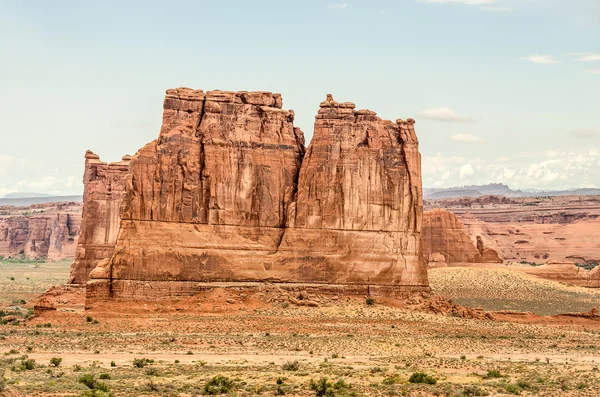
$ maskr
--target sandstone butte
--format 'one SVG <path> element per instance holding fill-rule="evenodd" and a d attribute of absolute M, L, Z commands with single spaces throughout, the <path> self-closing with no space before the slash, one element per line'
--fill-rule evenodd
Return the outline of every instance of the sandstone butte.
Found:
<path fill-rule="evenodd" d="M 72 282 L 83 281 L 94 264 L 87 283 L 87 303 L 108 300 L 151 300 L 192 294 L 215 285 L 258 285 L 265 282 L 275 283 L 282 288 L 311 288 L 326 292 L 400 297 L 415 293 L 428 294 L 429 290 L 420 234 L 423 213 L 420 157 L 413 119 L 392 121 L 382 120 L 371 110 L 356 110 L 354 103 L 334 101 L 330 94 L 321 104 L 315 121 L 313 140 L 306 149 L 302 130 L 294 126 L 294 111 L 283 109 L 281 95 L 267 92 L 246 92 L 204 91 L 180 88 L 167 90 L 160 136 L 119 165 L 106 165 L 90 152 L 86 157 L 84 208 L 81 239 L 71 278 Z M 108 189 L 105 180 L 112 181 Z"/>
<path fill-rule="evenodd" d="M 449 211 L 442 209 L 434 209 L 429 211 L 424 212 L 422 232 L 421 234 L 424 251 L 424 255 L 430 268 L 440 267 L 455 263 L 503 263 L 502 259 L 496 251 L 490 248 L 485 247 L 483 241 L 480 236 L 476 236 L 475 242 L 473 242 L 465 227 L 455 214 Z"/>

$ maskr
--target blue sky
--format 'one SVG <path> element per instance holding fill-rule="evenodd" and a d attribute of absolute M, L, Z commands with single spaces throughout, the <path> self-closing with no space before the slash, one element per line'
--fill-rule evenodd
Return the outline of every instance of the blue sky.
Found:
<path fill-rule="evenodd" d="M 125 153 L 131 154 L 158 135 L 165 89 L 182 86 L 204 89 L 265 90 L 283 93 L 284 107 L 296 111 L 296 122 L 310 138 L 319 102 L 330 92 L 337 100 L 354 102 L 361 108 L 373 109 L 386 119 L 415 117 L 423 160 L 424 186 L 435 187 L 501 182 L 516 188 L 556 189 L 600 186 L 600 0 L 467 0 L 219 1 L 90 1 L 0 1 L 0 114 L 2 138 L 0 142 L 0 196 L 13 190 L 69 194 L 82 191 L 83 153 L 90 148 L 107 161 L 116 161 Z"/>

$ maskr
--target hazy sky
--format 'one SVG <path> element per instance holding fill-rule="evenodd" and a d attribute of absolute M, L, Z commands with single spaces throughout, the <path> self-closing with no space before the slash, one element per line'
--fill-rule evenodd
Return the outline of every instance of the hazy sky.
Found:
<path fill-rule="evenodd" d="M 14 191 L 62 194 L 81 193 L 84 150 L 93 149 L 104 160 L 117 161 L 126 153 L 131 154 L 158 135 L 165 89 L 182 86 L 202 89 L 265 90 L 283 93 L 284 108 L 296 110 L 296 122 L 310 139 L 314 117 L 325 94 L 332 93 L 337 100 L 355 102 L 359 108 L 370 108 L 386 119 L 415 117 L 423 160 L 424 186 L 435 187 L 501 182 L 516 188 L 545 188 L 600 187 L 600 0 L 500 0 L 184 1 L 0 1 L 0 195 Z"/>

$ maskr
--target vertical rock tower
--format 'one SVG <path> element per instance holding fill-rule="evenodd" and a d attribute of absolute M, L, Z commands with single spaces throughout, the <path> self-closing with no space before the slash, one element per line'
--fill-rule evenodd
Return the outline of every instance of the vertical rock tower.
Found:
<path fill-rule="evenodd" d="M 112 257 L 120 225 L 120 209 L 125 191 L 125 179 L 129 166 L 130 156 L 124 156 L 121 162 L 111 163 L 102 162 L 97 154 L 87 150 L 85 157 L 84 188 L 81 230 L 76 252 L 76 260 L 72 263 L 68 284 L 85 284 L 88 280 L 89 273 L 97 266 L 100 261 Z"/>
<path fill-rule="evenodd" d="M 313 139 L 307 151 L 302 131 L 293 125 L 294 111 L 282 109 L 281 95 L 268 92 L 248 92 L 204 91 L 180 88 L 167 91 L 160 137 L 142 148 L 131 160 L 125 180 L 125 192 L 117 241 L 111 260 L 102 261 L 92 272 L 87 287 L 88 303 L 108 299 L 125 300 L 150 300 L 192 294 L 219 282 L 234 285 L 274 282 L 287 289 L 301 286 L 347 293 L 399 295 L 428 291 L 427 275 L 421 246 L 422 198 L 420 158 L 413 120 L 391 122 L 380 119 L 373 111 L 355 109 L 352 103 L 338 103 L 329 95 L 317 114 Z"/>

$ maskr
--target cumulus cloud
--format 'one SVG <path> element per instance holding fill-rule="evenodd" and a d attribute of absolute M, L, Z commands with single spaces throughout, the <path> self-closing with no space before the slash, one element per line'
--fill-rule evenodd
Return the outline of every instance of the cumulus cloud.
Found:
<path fill-rule="evenodd" d="M 485 141 L 481 138 L 477 136 L 469 134 L 456 134 L 451 137 L 451 140 L 458 142 L 476 144 L 484 143 Z"/>
<path fill-rule="evenodd" d="M 600 53 L 581 53 L 576 56 L 578 56 L 577 61 L 582 62 L 589 62 L 600 61 Z"/>
<path fill-rule="evenodd" d="M 585 151 L 566 151 L 559 149 L 538 153 L 534 156 L 524 156 L 500 157 L 495 159 L 479 158 L 468 158 L 452 156 L 447 157 L 439 153 L 433 156 L 424 155 L 422 160 L 423 178 L 423 186 L 428 187 L 441 187 L 458 186 L 469 184 L 505 183 L 514 188 L 533 188 L 555 190 L 585 187 L 600 187 L 600 181 L 597 177 L 597 171 L 600 167 L 600 148 L 593 147 Z"/>
<path fill-rule="evenodd" d="M 526 60 L 533 63 L 539 64 L 543 64 L 547 65 L 549 64 L 553 64 L 557 62 L 555 58 L 553 56 L 547 55 L 531 55 L 529 56 L 520 58 L 523 60 Z"/>
<path fill-rule="evenodd" d="M 463 165 L 460 169 L 460 178 L 463 179 L 469 176 L 472 176 L 475 172 L 472 165 L 470 163 Z"/>
<path fill-rule="evenodd" d="M 447 107 L 441 107 L 439 108 L 427 109 L 419 113 L 418 116 L 424 119 L 446 122 L 469 122 L 474 121 L 470 118 L 457 115 L 454 111 Z"/>

